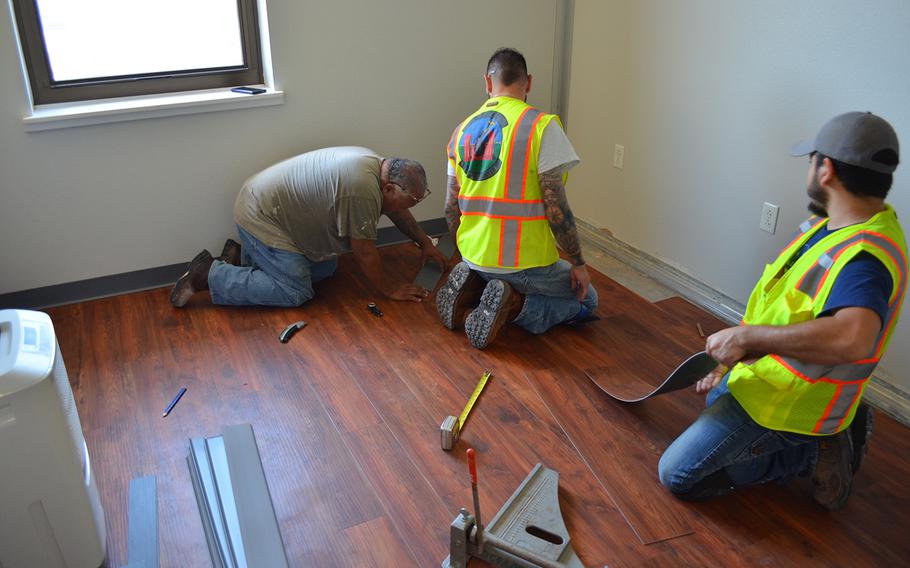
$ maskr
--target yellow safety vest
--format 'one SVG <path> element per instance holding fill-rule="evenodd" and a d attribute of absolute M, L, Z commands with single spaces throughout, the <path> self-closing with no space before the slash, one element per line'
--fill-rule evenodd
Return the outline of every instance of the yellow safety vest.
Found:
<path fill-rule="evenodd" d="M 448 156 L 460 186 L 458 201 L 462 216 L 457 234 L 457 245 L 464 259 L 478 266 L 521 269 L 550 265 L 559 259 L 555 240 L 547 220 L 538 178 L 537 162 L 541 139 L 545 128 L 553 120 L 560 121 L 556 115 L 546 114 L 522 101 L 509 97 L 493 97 L 455 129 L 448 146 Z"/>
<path fill-rule="evenodd" d="M 851 423 L 870 376 L 884 353 L 896 324 L 907 285 L 907 250 L 902 230 L 892 206 L 886 205 L 884 210 L 863 223 L 836 230 L 815 244 L 796 261 L 791 259 L 826 222 L 826 218 L 812 217 L 801 225 L 799 234 L 783 251 L 773 264 L 767 265 L 749 300 L 743 325 L 789 325 L 815 319 L 823 309 L 834 283 L 843 267 L 858 253 L 867 252 L 879 259 L 890 273 L 893 285 L 887 314 L 872 351 L 862 359 L 834 366 L 813 364 L 775 354 L 766 355 L 751 364 L 737 363 L 731 371 L 728 383 L 731 393 L 755 422 L 770 429 L 814 435 L 829 435 L 841 431 Z"/>

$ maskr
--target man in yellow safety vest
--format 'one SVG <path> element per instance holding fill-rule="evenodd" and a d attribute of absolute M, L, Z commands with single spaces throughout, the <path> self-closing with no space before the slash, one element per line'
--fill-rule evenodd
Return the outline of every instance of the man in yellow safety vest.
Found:
<path fill-rule="evenodd" d="M 872 409 L 860 401 L 872 372 L 883 355 L 896 325 L 907 284 L 907 248 L 894 208 L 884 202 L 900 157 L 897 135 L 884 119 L 867 112 L 851 112 L 835 117 L 823 126 L 815 138 L 795 145 L 793 155 L 809 155 L 808 190 L 811 216 L 772 264 L 767 265 L 749 299 L 742 325 L 720 331 L 707 338 L 706 351 L 722 365 L 696 385 L 698 392 L 708 392 L 706 410 L 662 455 L 659 466 L 660 481 L 681 499 L 703 499 L 723 494 L 736 487 L 811 475 L 815 501 L 832 511 L 844 507 L 850 494 L 853 477 L 866 453 L 873 422 Z"/>
<path fill-rule="evenodd" d="M 580 162 L 556 115 L 543 113 L 525 102 L 532 83 L 524 57 L 514 49 L 504 48 L 495 52 L 488 62 L 484 80 L 489 99 L 455 128 L 448 146 L 448 189 L 444 215 L 462 261 L 454 267 L 437 296 L 437 307 L 444 326 L 454 330 L 463 325 L 472 346 L 482 349 L 491 343 L 505 323 L 510 322 L 538 335 L 556 324 L 582 322 L 591 318 L 598 301 L 583 259 L 574 219 L 563 188 L 568 170 Z M 559 259 L 556 243 L 564 250 L 570 261 Z"/>

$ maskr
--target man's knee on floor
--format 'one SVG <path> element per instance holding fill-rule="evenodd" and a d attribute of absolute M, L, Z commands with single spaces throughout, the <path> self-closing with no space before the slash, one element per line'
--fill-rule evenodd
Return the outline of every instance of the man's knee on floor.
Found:
<path fill-rule="evenodd" d="M 281 292 L 278 307 L 299 307 L 313 298 L 315 294 L 312 288 L 295 287 L 287 286 L 280 287 Z"/>
<path fill-rule="evenodd" d="M 696 479 L 689 470 L 679 463 L 672 463 L 670 459 L 665 460 L 666 452 L 661 458 L 658 468 L 660 482 L 677 498 L 688 501 L 701 501 L 721 496 L 726 494 L 733 490 L 734 484 L 724 469 L 717 470 L 707 475 Z"/>
<path fill-rule="evenodd" d="M 598 307 L 599 303 L 599 298 L 595 288 L 591 285 L 589 285 L 588 290 L 588 294 L 583 301 L 584 305 L 589 308 L 593 312 Z"/>
<path fill-rule="evenodd" d="M 691 480 L 687 474 L 680 465 L 670 458 L 668 458 L 668 454 L 664 453 L 661 457 L 658 466 L 658 474 L 660 482 L 674 495 L 681 495 L 687 493 L 692 485 Z"/>

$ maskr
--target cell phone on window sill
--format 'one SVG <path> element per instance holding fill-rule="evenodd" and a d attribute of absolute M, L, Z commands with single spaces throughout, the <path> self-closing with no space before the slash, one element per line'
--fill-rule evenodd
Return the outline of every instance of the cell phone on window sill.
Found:
<path fill-rule="evenodd" d="M 253 95 L 258 94 L 265 93 L 266 89 L 244 86 L 236 87 L 231 89 L 232 92 L 240 93 L 245 94 L 249 94 Z"/>

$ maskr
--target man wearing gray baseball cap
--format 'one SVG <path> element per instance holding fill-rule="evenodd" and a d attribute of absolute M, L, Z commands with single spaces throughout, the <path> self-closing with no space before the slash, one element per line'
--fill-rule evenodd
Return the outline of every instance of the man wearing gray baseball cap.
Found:
<path fill-rule="evenodd" d="M 892 127 L 882 118 L 868 112 L 851 112 L 831 118 L 813 139 L 794 145 L 793 156 L 809 156 L 807 191 L 813 216 L 802 224 L 794 238 L 765 270 L 750 297 L 742 324 L 713 334 L 706 339 L 706 351 L 721 364 L 695 386 L 698 392 L 707 392 L 707 407 L 700 417 L 670 445 L 659 461 L 660 481 L 681 499 L 704 499 L 728 493 L 732 488 L 811 475 L 815 500 L 830 511 L 844 507 L 850 494 L 853 477 L 866 454 L 873 421 L 872 409 L 860 401 L 872 372 L 884 354 L 898 318 L 907 285 L 907 247 L 895 210 L 885 202 L 899 158 L 898 139 Z"/>

